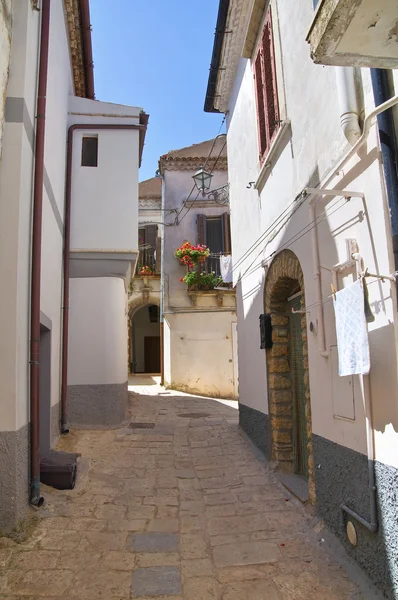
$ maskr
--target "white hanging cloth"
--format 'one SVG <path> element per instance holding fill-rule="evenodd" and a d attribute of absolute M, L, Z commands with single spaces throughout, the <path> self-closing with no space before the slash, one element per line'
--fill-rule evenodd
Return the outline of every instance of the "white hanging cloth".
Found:
<path fill-rule="evenodd" d="M 335 314 L 337 339 L 339 370 L 339 376 L 345 376 L 356 374 L 367 374 L 370 370 L 370 359 L 368 335 L 364 304 L 364 292 L 362 279 L 359 279 L 351 285 L 335 293 L 333 297 Z"/>
<path fill-rule="evenodd" d="M 232 256 L 230 255 L 221 255 L 220 258 L 220 268 L 221 276 L 224 282 L 227 283 L 232 283 L 233 279 L 232 268 Z"/>

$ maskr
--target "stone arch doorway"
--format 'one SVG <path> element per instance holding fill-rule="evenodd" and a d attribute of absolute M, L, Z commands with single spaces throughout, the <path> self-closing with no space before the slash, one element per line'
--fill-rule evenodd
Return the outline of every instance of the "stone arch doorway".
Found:
<path fill-rule="evenodd" d="M 129 307 L 128 329 L 129 359 L 129 373 L 144 373 L 159 374 L 161 371 L 161 354 L 160 319 L 159 302 L 148 299 L 148 303 L 132 303 Z"/>
<path fill-rule="evenodd" d="M 268 381 L 268 395 L 271 431 L 271 457 L 282 471 L 297 474 L 308 481 L 308 489 L 311 502 L 315 502 L 314 468 L 312 446 L 312 432 L 308 358 L 307 332 L 305 306 L 305 294 L 303 273 L 298 259 L 292 251 L 284 250 L 275 257 L 271 264 L 266 277 L 264 293 L 265 312 L 270 314 L 273 331 L 273 347 L 267 350 L 266 358 Z"/>

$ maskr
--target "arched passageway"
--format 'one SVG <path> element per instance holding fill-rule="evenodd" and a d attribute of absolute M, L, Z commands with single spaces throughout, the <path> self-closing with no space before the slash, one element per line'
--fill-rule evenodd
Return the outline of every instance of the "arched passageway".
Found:
<path fill-rule="evenodd" d="M 161 372 L 160 351 L 160 335 L 159 306 L 154 304 L 146 304 L 130 312 L 129 317 L 129 369 L 131 373 L 148 373 L 157 374 Z"/>
<path fill-rule="evenodd" d="M 273 346 L 267 352 L 268 397 L 271 428 L 272 459 L 276 461 L 281 470 L 296 474 L 308 480 L 308 488 L 311 501 L 315 501 L 314 469 L 312 447 L 311 403 L 310 396 L 307 335 L 304 281 L 302 269 L 296 256 L 291 250 L 284 250 L 275 257 L 268 271 L 264 289 L 265 312 L 270 314 L 273 331 Z"/>

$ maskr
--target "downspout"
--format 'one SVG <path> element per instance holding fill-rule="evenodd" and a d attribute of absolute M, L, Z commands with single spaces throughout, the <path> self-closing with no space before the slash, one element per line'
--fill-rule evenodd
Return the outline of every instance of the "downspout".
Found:
<path fill-rule="evenodd" d="M 32 241 L 31 294 L 30 369 L 30 420 L 31 424 L 30 459 L 31 464 L 30 499 L 31 504 L 38 507 L 42 506 L 44 499 L 40 494 L 40 466 L 39 411 L 40 321 L 41 269 L 42 245 L 43 180 L 44 176 L 45 126 L 49 45 L 50 23 L 50 0 L 43 0 L 41 12 L 41 29 L 36 124 L 33 206 Z"/>
<path fill-rule="evenodd" d="M 143 133 L 142 140 L 145 133 L 147 124 L 118 124 L 88 123 L 86 124 L 75 124 L 69 127 L 67 139 L 67 154 L 66 175 L 65 198 L 64 239 L 63 278 L 64 282 L 63 295 L 62 349 L 61 382 L 61 433 L 68 433 L 67 420 L 67 385 L 68 363 L 69 322 L 70 268 L 70 245 L 71 223 L 71 200 L 72 178 L 73 140 L 74 131 L 79 130 L 138 130 Z M 140 142 L 140 149 L 144 144 Z M 141 155 L 141 149 L 139 153 Z"/>
<path fill-rule="evenodd" d="M 355 72 L 353 67 L 335 67 L 337 89 L 339 102 L 341 127 L 344 134 L 349 143 L 353 146 L 361 136 L 361 129 L 359 123 L 359 111 L 355 83 Z"/>
<path fill-rule="evenodd" d="M 342 130 L 349 143 L 354 146 L 361 137 L 361 129 L 359 123 L 359 112 L 355 86 L 354 69 L 350 67 L 336 67 L 335 69 L 340 111 L 340 121 Z M 324 358 L 328 358 L 329 354 L 326 348 L 326 341 L 324 317 L 324 312 L 322 300 L 322 289 L 319 250 L 318 234 L 316 220 L 316 210 L 315 205 L 316 201 L 309 202 L 309 215 L 310 221 L 313 225 L 311 232 L 311 239 L 316 298 L 317 310 L 317 331 L 319 342 L 319 353 Z"/>
<path fill-rule="evenodd" d="M 397 167 L 398 161 L 397 142 L 394 124 L 394 117 L 391 109 L 378 115 L 377 117 L 384 175 L 390 216 L 394 261 L 395 279 L 397 284 L 398 258 L 398 174 Z M 388 101 L 392 96 L 390 85 L 388 78 L 389 71 L 382 69 L 371 69 L 371 76 L 374 98 L 376 107 Z M 398 304 L 398 285 L 396 285 L 397 301 Z"/>

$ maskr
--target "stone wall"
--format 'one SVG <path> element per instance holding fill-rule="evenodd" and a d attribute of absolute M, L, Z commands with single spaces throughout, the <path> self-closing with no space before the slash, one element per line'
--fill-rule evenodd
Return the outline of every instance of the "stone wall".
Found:
<path fill-rule="evenodd" d="M 267 274 L 265 289 L 265 313 L 271 313 L 273 347 L 268 350 L 266 355 L 268 379 L 269 408 L 271 427 L 271 458 L 277 462 L 280 469 L 287 472 L 294 472 L 294 428 L 292 378 L 291 366 L 290 362 L 289 315 L 287 308 L 287 298 L 302 290 L 301 310 L 305 308 L 304 283 L 303 275 L 299 261 L 293 252 L 289 250 L 283 250 L 273 261 Z M 305 408 L 307 429 L 308 451 L 309 492 L 311 501 L 315 501 L 314 467 L 312 448 L 311 405 L 310 395 L 308 357 L 306 316 L 303 312 L 301 319 L 301 325 L 304 361 L 304 384 L 306 404 Z"/>

